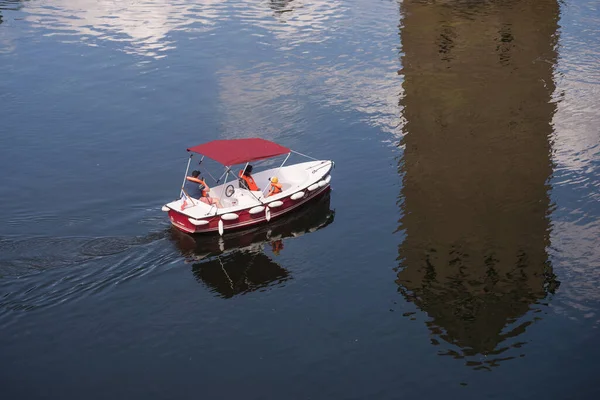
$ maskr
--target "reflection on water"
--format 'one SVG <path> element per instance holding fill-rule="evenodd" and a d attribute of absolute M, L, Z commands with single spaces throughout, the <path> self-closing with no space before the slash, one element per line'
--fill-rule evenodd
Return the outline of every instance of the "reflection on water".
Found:
<path fill-rule="evenodd" d="M 600 201 L 600 136 L 599 132 L 600 114 L 597 106 L 600 102 L 600 23 L 600 15 L 597 1 L 572 1 L 564 4 L 561 18 L 560 55 L 555 73 L 557 89 L 553 100 L 557 103 L 557 111 L 553 119 L 554 135 L 552 139 L 553 149 L 554 174 L 552 178 L 553 198 L 557 199 L 557 206 L 553 214 L 552 246 L 550 252 L 554 259 L 561 264 L 563 282 L 560 293 L 565 300 L 559 305 L 554 304 L 557 311 L 568 314 L 570 318 L 589 319 L 599 326 L 600 320 L 598 309 L 600 302 L 600 247 L 597 242 L 600 235 Z"/>
<path fill-rule="evenodd" d="M 1 25 L 4 21 L 3 10 L 12 11 L 16 11 L 20 9 L 23 5 L 21 0 L 0 0 L 0 23 Z"/>
<path fill-rule="evenodd" d="M 63 35 L 73 37 L 73 41 L 86 43 L 91 46 L 99 46 L 99 40 L 105 40 L 124 43 L 123 52 L 161 58 L 165 56 L 164 52 L 174 47 L 176 42 L 169 37 L 170 32 L 181 30 L 192 32 L 205 32 L 212 29 L 224 5 L 224 0 L 202 0 L 193 2 L 183 1 L 155 0 L 151 2 L 118 2 L 110 0 L 43 0 L 27 3 L 27 20 L 37 27 L 47 30 L 46 36 Z"/>
<path fill-rule="evenodd" d="M 345 9 L 340 1 L 336 0 L 265 0 L 258 2 L 242 2 L 232 6 L 238 14 L 237 16 L 243 23 L 260 28 L 273 35 L 281 43 L 260 42 L 267 46 L 275 45 L 281 50 L 289 50 L 297 46 L 309 43 L 317 43 L 321 44 L 332 39 L 333 33 L 338 27 L 342 26 L 341 22 Z M 257 37 L 263 36 L 265 32 L 256 32 Z"/>
<path fill-rule="evenodd" d="M 0 0 L 0 15 L 2 10 L 17 10 L 21 8 L 23 4 L 22 0 Z"/>
<path fill-rule="evenodd" d="M 175 47 L 176 42 L 171 36 L 172 32 L 183 31 L 190 33 L 205 33 L 217 28 L 220 23 L 230 20 L 233 13 L 241 22 L 268 30 L 285 43 L 282 49 L 308 42 L 318 43 L 330 37 L 325 32 L 333 30 L 332 21 L 339 17 L 340 6 L 339 2 L 318 0 L 308 1 L 275 1 L 244 3 L 230 3 L 223 0 L 178 1 L 156 0 L 149 2 L 118 2 L 110 0 L 38 0 L 27 4 L 27 20 L 35 27 L 46 30 L 46 36 L 65 35 L 65 42 L 82 42 L 92 46 L 100 45 L 99 40 L 105 40 L 124 43 L 122 50 L 129 53 L 159 58 L 165 57 L 165 52 Z"/>
<path fill-rule="evenodd" d="M 278 285 L 292 278 L 290 273 L 275 262 L 267 255 L 259 251 L 238 251 L 193 266 L 193 272 L 197 280 L 204 283 L 209 288 L 225 298 L 230 298 L 236 295 L 256 291 L 274 285 Z"/>
<path fill-rule="evenodd" d="M 58 42 L 97 47 L 113 47 L 126 53 L 157 60 L 171 54 L 178 64 L 192 48 L 194 57 L 219 65 L 216 80 L 219 84 L 219 111 L 222 115 L 221 128 L 223 136 L 259 132 L 269 139 L 285 132 L 296 132 L 308 123 L 300 117 L 307 107 L 306 94 L 326 107 L 357 113 L 362 121 L 398 137 L 401 131 L 398 104 L 399 83 L 397 49 L 389 44 L 391 38 L 397 35 L 397 13 L 389 2 L 368 3 L 368 7 L 350 7 L 338 1 L 312 0 L 275 0 L 228 2 L 221 0 L 205 0 L 194 2 L 188 0 L 166 1 L 117 2 L 108 0 L 39 0 L 26 3 L 19 18 L 19 27 L 31 31 L 32 36 L 41 35 L 52 38 Z M 231 44 L 216 50 L 203 44 L 190 45 L 188 40 L 205 39 L 214 36 Z M 236 46 L 248 47 L 247 41 L 251 41 L 252 56 L 240 63 L 232 60 L 245 54 L 236 50 Z M 15 46 L 7 45 L 0 51 L 13 52 Z M 244 32 L 239 35 L 230 32 Z"/>
<path fill-rule="evenodd" d="M 597 329 L 600 307 L 599 224 L 599 18 L 596 0 L 443 0 L 432 1 L 312 0 L 135 0 L 34 0 L 19 2 L 0 0 L 0 107 L 3 111 L 0 151 L 5 172 L 0 198 L 13 200 L 0 217 L 0 320 L 6 398 L 34 398 L 42 393 L 54 398 L 108 397 L 149 398 L 175 387 L 190 394 L 201 371 L 206 398 L 262 397 L 266 387 L 275 399 L 292 390 L 303 398 L 395 398 L 399 389 L 425 398 L 446 397 L 534 397 L 536 379 L 547 382 L 544 395 L 559 389 L 585 397 L 597 360 Z M 312 221 L 312 212 L 286 223 L 222 238 L 175 236 L 160 210 L 160 202 L 180 181 L 180 150 L 190 143 L 248 134 L 279 140 L 304 153 L 339 160 L 335 223 L 322 231 L 293 240 L 291 236 L 327 223 L 328 206 Z M 414 322 L 388 310 L 391 299 L 417 314 Z M 398 154 L 404 187 L 400 188 L 392 158 Z M 402 235 L 390 235 L 393 214 L 398 215 Z M 377 202 L 377 213 L 365 212 L 365 198 Z M 382 142 L 397 143 L 404 134 L 400 153 Z M 495 370 L 486 376 L 462 365 Z M 533 377 L 521 373 L 542 364 Z"/>
<path fill-rule="evenodd" d="M 556 0 L 537 1 L 427 4 L 419 1 L 405 1 L 400 8 L 404 16 L 401 32 L 405 97 L 401 100 L 406 120 L 405 153 L 399 169 L 403 176 L 401 229 L 406 232 L 406 239 L 399 247 L 398 291 L 430 316 L 428 326 L 434 336 L 433 343 L 442 346 L 441 354 L 467 359 L 467 365 L 485 370 L 519 354 L 522 341 L 519 336 L 537 317 L 532 309 L 559 286 L 546 252 L 550 234 L 548 183 L 552 170 L 549 139 L 555 106 L 550 101 L 554 89 L 553 69 L 557 56 L 555 52 L 558 12 Z"/>
<path fill-rule="evenodd" d="M 192 269 L 196 278 L 214 291 L 226 298 L 262 289 L 271 285 L 277 285 L 292 278 L 289 272 L 274 260 L 284 251 L 286 239 L 297 237 L 314 232 L 327 226 L 334 221 L 335 211 L 330 209 L 330 196 L 328 195 L 314 203 L 307 205 L 290 216 L 274 221 L 267 226 L 226 234 L 222 237 L 202 235 L 192 236 L 172 228 L 171 238 L 183 255 L 193 264 Z"/>
<path fill-rule="evenodd" d="M 276 15 L 281 16 L 286 13 L 290 13 L 294 11 L 294 7 L 295 3 L 294 0 L 269 0 L 269 5 Z"/>
<path fill-rule="evenodd" d="M 264 7 L 250 6 L 240 11 L 240 20 L 244 23 L 251 23 L 260 37 L 259 50 L 270 35 L 274 37 L 266 47 L 279 46 L 273 58 L 256 64 L 248 63 L 227 65 L 218 71 L 219 97 L 223 116 L 222 121 L 223 131 L 233 136 L 260 131 L 266 138 L 275 138 L 283 133 L 302 131 L 310 123 L 302 116 L 311 103 L 319 103 L 319 113 L 343 111 L 355 113 L 362 121 L 396 137 L 400 135 L 402 122 L 399 117 L 398 96 L 399 86 L 397 48 L 389 45 L 390 37 L 397 36 L 397 13 L 390 13 L 390 4 L 383 2 L 370 3 L 359 13 L 356 8 L 346 7 L 337 2 L 311 1 L 278 2 L 269 3 L 275 15 L 266 19 Z M 297 135 L 289 134 L 289 140 L 295 140 Z"/>

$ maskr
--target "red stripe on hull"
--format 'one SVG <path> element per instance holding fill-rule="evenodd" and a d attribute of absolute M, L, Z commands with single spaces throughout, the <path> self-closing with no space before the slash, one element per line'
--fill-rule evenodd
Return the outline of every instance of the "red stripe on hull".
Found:
<path fill-rule="evenodd" d="M 188 233 L 200 233 L 217 232 L 220 216 L 215 216 L 207 218 L 209 223 L 201 226 L 197 226 L 191 223 L 186 215 L 171 209 L 168 213 L 172 225 L 181 230 Z M 271 215 L 271 220 L 283 215 L 311 201 L 320 197 L 331 189 L 329 184 L 321 189 L 309 194 L 308 196 L 299 200 L 293 200 L 289 197 L 280 200 L 284 203 L 279 207 L 270 209 Z M 229 231 L 235 229 L 245 228 L 267 222 L 264 211 L 254 215 L 249 213 L 249 209 L 245 209 L 235 213 L 240 217 L 232 221 L 223 220 L 223 226 L 225 231 Z"/>

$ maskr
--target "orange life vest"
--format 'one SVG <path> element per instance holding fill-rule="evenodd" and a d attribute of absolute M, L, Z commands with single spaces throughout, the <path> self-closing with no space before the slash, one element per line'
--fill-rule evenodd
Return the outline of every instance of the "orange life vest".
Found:
<path fill-rule="evenodd" d="M 202 197 L 207 197 L 210 190 L 209 186 L 202 180 L 201 179 L 189 176 L 188 176 L 185 178 L 189 181 L 197 183 L 202 186 L 201 187 L 202 193 Z"/>
<path fill-rule="evenodd" d="M 270 190 L 267 196 L 268 197 L 273 195 L 278 194 L 282 192 L 282 184 L 270 182 L 271 187 Z"/>
<path fill-rule="evenodd" d="M 251 176 L 245 175 L 244 175 L 242 170 L 240 170 L 239 174 L 239 178 L 244 180 L 249 190 L 254 191 L 258 191 L 259 189 L 254 180 Z"/>

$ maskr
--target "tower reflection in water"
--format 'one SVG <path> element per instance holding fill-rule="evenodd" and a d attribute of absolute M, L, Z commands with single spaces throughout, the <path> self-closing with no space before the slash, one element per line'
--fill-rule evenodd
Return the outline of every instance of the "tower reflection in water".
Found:
<path fill-rule="evenodd" d="M 397 283 L 401 293 L 429 316 L 428 326 L 433 336 L 432 342 L 444 348 L 440 353 L 466 359 L 467 365 L 486 370 L 506 359 L 521 355 L 524 349 L 510 351 L 527 341 L 521 335 L 536 318 L 535 305 L 555 291 L 558 284 L 548 259 L 550 202 L 548 180 L 552 172 L 549 136 L 555 107 L 550 101 L 554 88 L 553 75 L 559 7 L 556 0 L 494 1 L 476 3 L 455 1 L 433 2 L 406 0 L 400 5 L 403 18 L 401 31 L 404 96 L 401 100 L 406 123 L 403 141 L 404 153 L 398 170 L 403 176 L 403 188 L 400 196 L 402 215 L 399 227 L 407 236 L 399 248 Z"/>
<path fill-rule="evenodd" d="M 285 241 L 325 228 L 334 221 L 335 211 L 330 209 L 330 197 L 328 193 L 322 198 L 305 206 L 290 215 L 272 221 L 268 224 L 254 229 L 228 233 L 221 237 L 213 235 L 191 236 L 172 228 L 171 237 L 179 250 L 193 263 L 192 270 L 198 280 L 222 297 L 227 298 L 263 289 L 269 286 L 276 285 L 291 279 L 291 273 L 276 262 L 274 258 L 284 252 Z"/>

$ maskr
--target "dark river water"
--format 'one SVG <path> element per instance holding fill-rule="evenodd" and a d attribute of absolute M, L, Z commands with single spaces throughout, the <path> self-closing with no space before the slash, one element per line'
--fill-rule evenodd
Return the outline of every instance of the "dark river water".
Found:
<path fill-rule="evenodd" d="M 599 399 L 600 391 L 600 4 L 595 0 L 138 0 L 0 0 L 0 397 L 4 399 L 398 399 L 405 398 L 534 399 Z M 192 237 L 173 230 L 161 206 L 177 197 L 187 159 L 186 148 L 209 140 L 259 136 L 312 156 L 336 161 L 331 195 L 291 216 L 258 229 L 215 237 Z"/>

